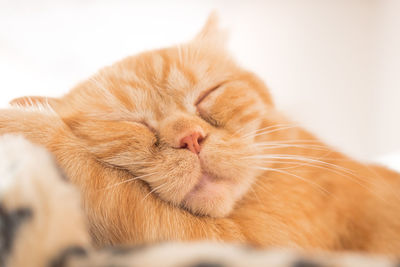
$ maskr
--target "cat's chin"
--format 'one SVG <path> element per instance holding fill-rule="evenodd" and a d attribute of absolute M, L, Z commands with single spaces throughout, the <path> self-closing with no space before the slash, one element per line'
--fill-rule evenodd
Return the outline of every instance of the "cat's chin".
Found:
<path fill-rule="evenodd" d="M 197 183 L 193 188 L 184 198 L 182 202 L 182 206 L 187 209 L 191 212 L 198 215 L 205 215 L 213 217 L 224 217 L 228 215 L 232 210 L 235 202 L 235 200 L 232 196 L 232 187 L 234 186 L 232 183 L 225 180 L 217 179 L 209 174 L 203 173 L 199 179 Z"/>

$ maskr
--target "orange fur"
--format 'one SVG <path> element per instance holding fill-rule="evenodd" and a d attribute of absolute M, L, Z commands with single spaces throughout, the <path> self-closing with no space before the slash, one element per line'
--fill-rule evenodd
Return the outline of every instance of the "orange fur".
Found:
<path fill-rule="evenodd" d="M 145 53 L 130 57 L 104 69 L 60 99 L 33 98 L 32 102 L 48 105 L 55 112 L 14 110 L 3 110 L 0 114 L 0 133 L 23 133 L 29 140 L 43 145 L 52 151 L 72 182 L 80 188 L 92 235 L 97 245 L 147 243 L 165 240 L 198 240 L 203 239 L 241 242 L 263 247 L 274 246 L 334 250 L 352 250 L 396 254 L 400 251 L 400 210 L 399 201 L 400 175 L 380 167 L 359 163 L 337 152 L 285 118 L 276 110 L 263 82 L 253 74 L 238 67 L 223 48 L 224 37 L 217 29 L 213 16 L 199 35 L 187 44 Z M 201 153 L 197 155 L 179 147 L 179 139 L 193 131 L 201 132 L 205 137 L 201 144 Z M 19 105 L 32 105 L 28 97 L 13 101 Z M 210 180 L 202 180 L 202 172 L 211 176 Z"/>

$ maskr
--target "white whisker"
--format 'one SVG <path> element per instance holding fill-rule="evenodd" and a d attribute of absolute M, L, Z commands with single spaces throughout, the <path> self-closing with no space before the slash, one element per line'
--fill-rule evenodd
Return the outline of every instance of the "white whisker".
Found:
<path fill-rule="evenodd" d="M 277 143 L 279 144 L 283 143 L 285 144 L 292 143 L 316 143 L 320 144 L 321 142 L 317 140 L 309 139 L 291 139 L 287 140 L 272 140 L 267 142 L 273 144 Z"/>
<path fill-rule="evenodd" d="M 266 149 L 285 148 L 298 148 L 311 149 L 324 151 L 328 151 L 328 149 L 324 146 L 317 145 L 301 144 L 271 144 L 267 142 L 263 143 L 256 143 L 252 145 L 253 147 Z"/>
<path fill-rule="evenodd" d="M 279 129 L 293 128 L 298 127 L 298 125 L 288 124 L 276 124 L 278 125 L 274 125 L 266 127 L 259 129 L 256 130 L 248 133 L 243 136 L 244 138 L 248 138 L 254 135 L 255 134 L 259 135 L 257 134 L 264 132 L 268 133 L 270 131 L 275 131 Z M 276 128 L 278 129 L 273 129 Z M 271 130 L 272 129 L 274 130 Z"/>
<path fill-rule="evenodd" d="M 106 187 L 98 190 L 107 190 L 113 188 L 122 184 L 128 183 L 136 180 L 139 179 L 150 176 L 154 175 L 159 173 L 160 172 L 156 172 L 147 174 L 144 175 L 138 176 L 122 181 Z"/>
<path fill-rule="evenodd" d="M 272 125 L 258 129 L 255 130 L 250 132 L 243 136 L 244 137 L 248 136 L 246 135 L 251 135 L 257 133 L 261 131 L 267 130 L 278 127 L 282 127 L 293 126 L 292 124 L 275 124 L 277 125 Z"/>
<path fill-rule="evenodd" d="M 152 193 L 161 188 L 164 186 L 166 186 L 166 184 L 161 184 L 161 185 L 154 187 L 151 191 L 150 189 L 149 194 L 148 192 L 142 200 L 143 201 Z"/>
<path fill-rule="evenodd" d="M 350 174 L 354 175 L 354 173 L 350 170 L 341 166 L 323 161 L 317 158 L 311 158 L 300 156 L 295 155 L 277 154 L 271 154 L 269 155 L 257 155 L 245 157 L 243 158 L 262 159 L 270 159 L 268 158 L 277 159 L 281 159 L 298 160 L 312 162 L 316 163 L 320 163 L 320 164 L 334 167 L 344 171 Z"/>
<path fill-rule="evenodd" d="M 366 181 L 357 176 L 352 176 L 344 174 L 335 169 L 329 168 L 325 166 L 323 166 L 302 162 L 301 163 L 294 161 L 266 161 L 266 163 L 272 163 L 291 164 L 297 164 L 299 165 L 283 168 L 275 168 L 280 170 L 285 169 L 289 169 L 298 168 L 302 166 L 305 166 L 317 168 L 329 171 L 353 181 L 354 182 L 359 185 L 368 190 L 370 190 L 370 189 L 366 184 L 360 183 L 362 182 L 366 182 Z"/>
<path fill-rule="evenodd" d="M 246 135 L 244 138 L 250 138 L 252 139 L 258 136 L 266 135 L 270 134 L 274 132 L 286 130 L 298 127 L 299 126 L 286 126 L 288 127 L 283 127 L 279 128 L 266 131 L 264 131 L 257 133 L 254 134 L 249 136 Z"/>
<path fill-rule="evenodd" d="M 321 190 L 323 192 L 327 194 L 332 194 L 324 188 L 318 184 L 310 180 L 298 175 L 285 171 L 272 168 L 264 167 L 255 167 L 258 169 L 269 171 L 273 171 L 288 175 L 289 175 L 293 177 L 297 178 L 310 184 Z"/>
<path fill-rule="evenodd" d="M 364 179 L 356 174 L 351 170 L 338 165 L 326 162 L 312 158 L 300 157 L 293 155 L 277 155 L 271 154 L 273 155 L 259 155 L 262 157 L 254 157 L 260 159 L 264 159 L 266 163 L 275 163 L 290 164 L 297 163 L 302 164 L 297 167 L 300 167 L 301 165 L 306 166 L 328 170 L 339 175 L 348 179 L 354 182 L 365 189 L 370 193 L 374 194 L 382 200 L 385 201 L 382 197 L 372 190 L 368 185 L 375 185 L 373 186 L 379 185 L 368 179 Z M 283 170 L 281 169 L 272 168 L 278 171 Z M 280 158 L 283 162 L 278 162 Z M 288 160 L 295 160 L 293 161 L 286 161 Z M 315 164 L 320 164 L 324 166 L 322 166 Z"/>

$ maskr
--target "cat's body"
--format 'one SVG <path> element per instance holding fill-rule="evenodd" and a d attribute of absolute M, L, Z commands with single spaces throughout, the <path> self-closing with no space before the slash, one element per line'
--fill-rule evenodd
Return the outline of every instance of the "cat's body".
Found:
<path fill-rule="evenodd" d="M 276 111 L 264 85 L 256 76 L 239 68 L 218 44 L 221 40 L 211 21 L 195 40 L 185 45 L 146 53 L 131 57 L 101 71 L 91 79 L 82 83 L 61 99 L 32 99 L 41 103 L 46 102 L 55 111 L 31 112 L 20 110 L 3 110 L 0 114 L 0 133 L 22 133 L 31 141 L 44 145 L 53 153 L 71 181 L 81 189 L 91 232 L 97 245 L 147 243 L 169 240 L 219 240 L 246 243 L 262 247 L 297 247 L 306 249 L 351 250 L 398 255 L 400 250 L 400 175 L 381 167 L 358 163 L 319 142 L 315 137 L 291 123 Z M 24 98 L 13 102 L 25 106 Z"/>
<path fill-rule="evenodd" d="M 339 253 L 321 252 L 307 253 L 298 250 L 278 249 L 258 250 L 247 246 L 220 244 L 209 242 L 166 242 L 149 246 L 140 245 L 129 247 L 116 246 L 98 249 L 93 248 L 85 223 L 85 216 L 81 209 L 79 191 L 65 179 L 50 153 L 41 147 L 33 144 L 18 136 L 0 136 L 0 267 L 37 267 L 41 266 L 58 267 L 102 267 L 111 266 L 180 267 L 219 266 L 230 267 L 257 266 L 286 267 L 300 266 L 341 267 L 398 267 L 398 261 L 390 257 L 352 253 Z"/>

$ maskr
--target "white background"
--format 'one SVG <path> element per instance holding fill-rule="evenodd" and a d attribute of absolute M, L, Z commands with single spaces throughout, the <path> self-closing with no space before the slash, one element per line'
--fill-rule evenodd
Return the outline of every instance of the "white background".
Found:
<path fill-rule="evenodd" d="M 400 151 L 400 0 L 285 0 L 239 1 L 89 1 L 0 0 L 0 107 L 6 107 L 9 100 L 22 95 L 38 95 L 59 96 L 100 68 L 124 57 L 141 51 L 175 44 L 192 38 L 202 26 L 208 15 L 214 8 L 219 12 L 222 26 L 230 31 L 229 47 L 238 62 L 260 75 L 268 85 L 280 109 L 331 144 L 356 157 L 371 160 Z"/>

